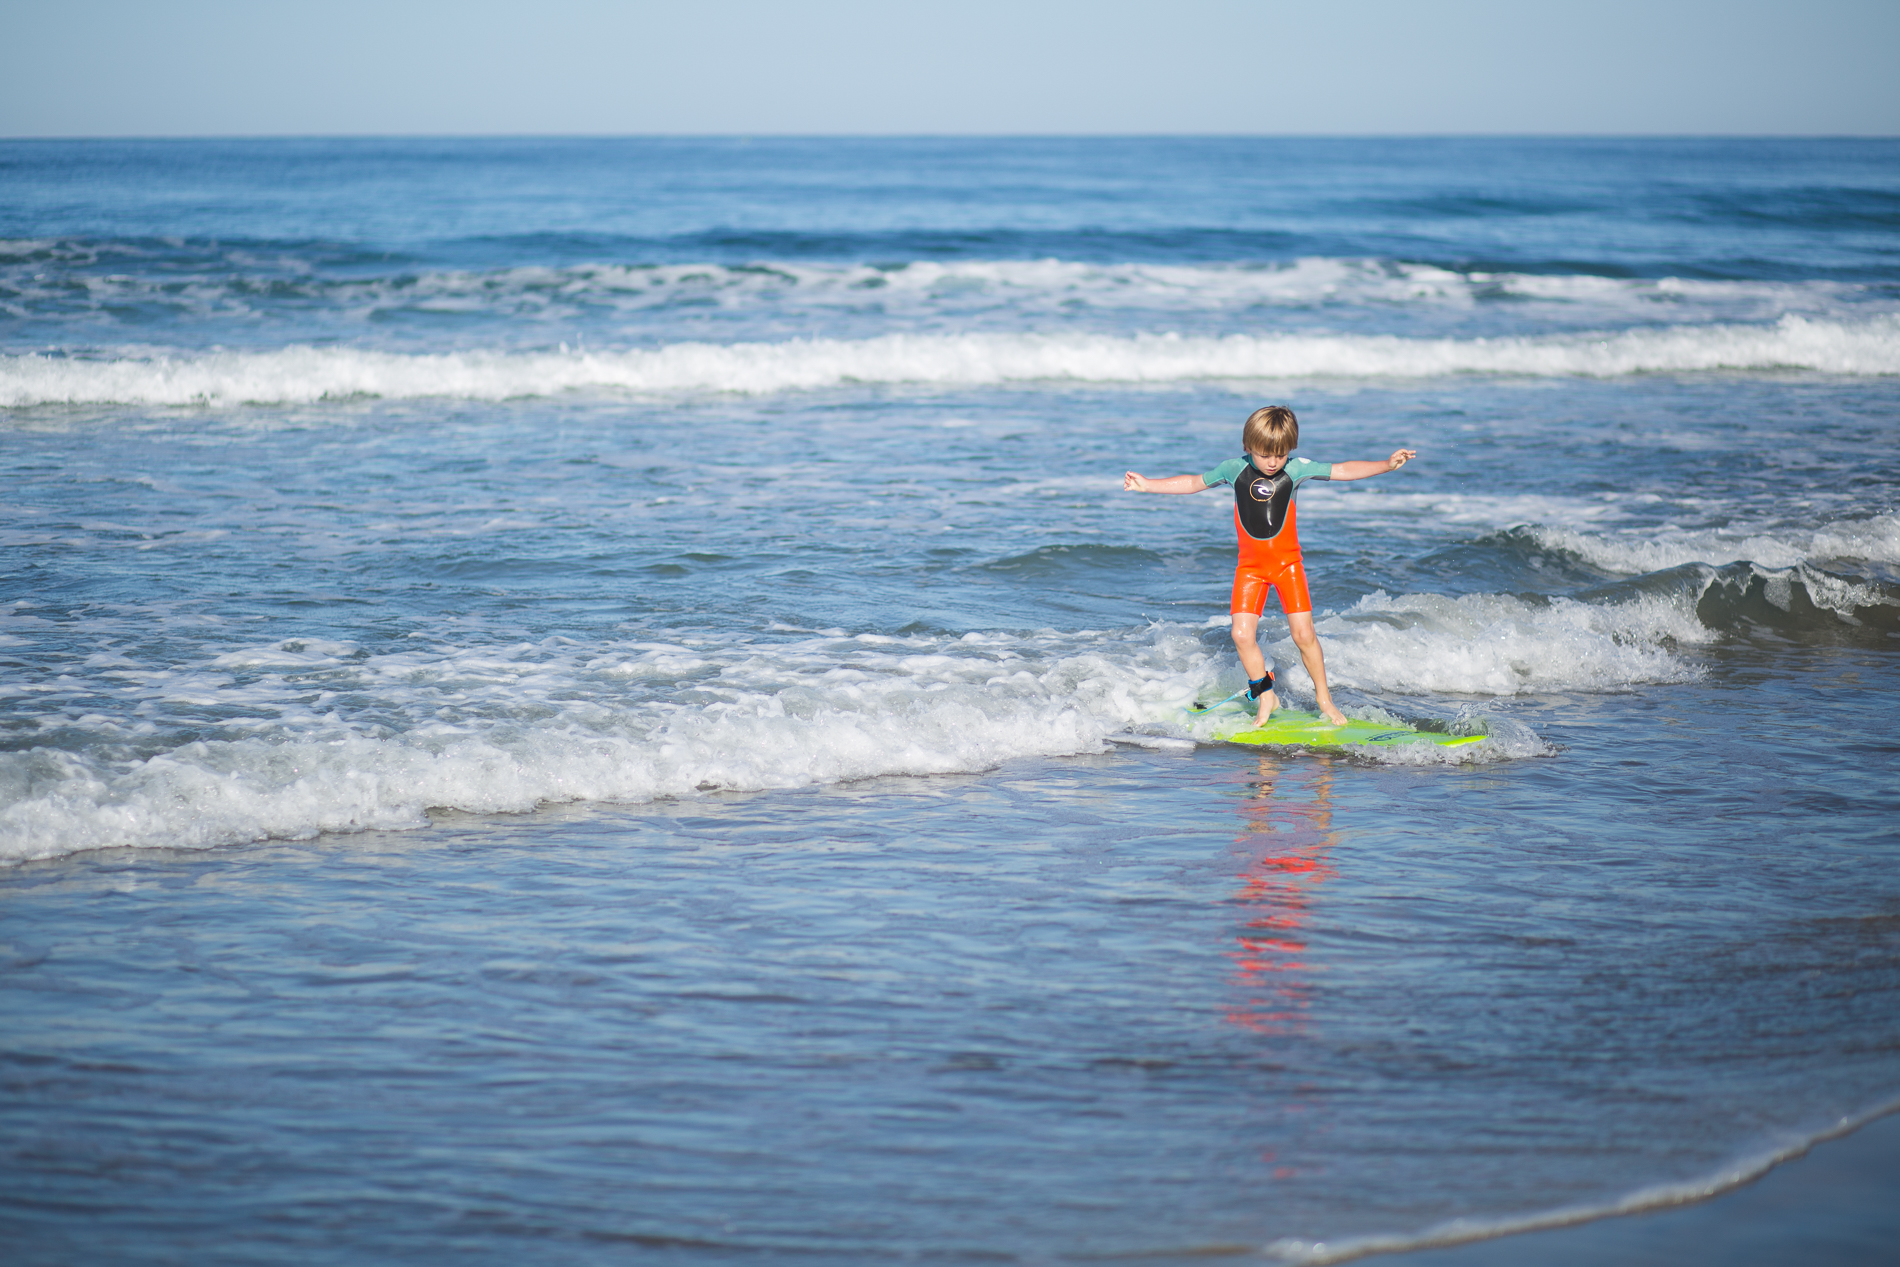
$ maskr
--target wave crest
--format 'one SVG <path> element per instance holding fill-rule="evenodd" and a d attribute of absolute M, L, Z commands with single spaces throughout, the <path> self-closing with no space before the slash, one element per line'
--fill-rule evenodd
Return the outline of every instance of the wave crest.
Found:
<path fill-rule="evenodd" d="M 1319 621 L 1329 677 L 1337 686 L 1412 694 L 1468 694 L 1506 696 L 1543 692 L 1624 690 L 1638 684 L 1695 680 L 1702 670 L 1675 655 L 1676 648 L 1711 642 L 1716 635 L 1696 618 L 1693 595 L 1652 594 L 1617 603 L 1593 604 L 1561 598 L 1542 600 L 1497 594 L 1392 596 L 1378 590 L 1346 610 Z M 1297 689 L 1312 690 L 1289 637 L 1274 645 L 1273 654 Z"/>
<path fill-rule="evenodd" d="M 160 304 L 171 314 L 203 317 L 321 309 L 362 321 L 403 313 L 476 314 L 563 321 L 607 312 L 623 317 L 686 306 L 739 312 L 795 309 L 811 314 L 873 307 L 892 316 L 942 315 L 1006 309 L 1026 315 L 1086 311 L 1191 313 L 1362 308 L 1466 311 L 1498 302 L 1553 317 L 1617 322 L 1658 318 L 1759 321 L 1783 315 L 1840 316 L 1863 304 L 1888 302 L 1879 288 L 1843 282 L 1614 278 L 1588 274 L 1464 271 L 1421 262 L 1373 258 L 1309 256 L 1289 261 L 1185 264 L 1061 259 L 912 259 L 894 265 L 797 261 L 531 264 L 489 269 L 404 270 L 361 275 L 378 261 L 363 251 L 311 244 L 48 239 L 0 241 L 0 312 L 85 317 L 129 305 Z M 627 250 L 652 250 L 653 244 L 635 242 Z M 865 243 L 874 259 L 886 252 Z"/>
<path fill-rule="evenodd" d="M 1795 369 L 1850 375 L 1900 374 L 1900 317 L 1852 323 L 1787 317 L 1769 326 L 1718 325 L 1623 331 L 1614 335 L 1489 339 L 1410 339 L 1393 336 L 1295 335 L 889 335 L 862 340 L 801 339 L 772 343 L 685 343 L 616 352 L 468 352 L 409 355 L 347 348 L 293 347 L 269 352 L 229 352 L 100 360 L 42 355 L 0 356 L 0 406 L 112 403 L 167 405 L 298 403 L 351 397 L 504 399 L 583 391 L 636 393 L 773 392 L 864 384 L 975 386 L 1038 381 L 1135 384 L 1212 379 L 1437 377 L 1464 374 L 1609 377 L 1652 372 Z"/>
<path fill-rule="evenodd" d="M 1884 513 L 1857 519 L 1841 519 L 1811 528 L 1717 529 L 1633 529 L 1621 532 L 1585 531 L 1576 527 L 1537 525 L 1526 529 L 1544 548 L 1568 553 L 1597 568 L 1613 573 L 1642 574 L 1694 563 L 1716 565 L 1745 561 L 1770 569 L 1783 569 L 1807 563 L 1833 560 L 1900 564 L 1900 514 Z"/>
<path fill-rule="evenodd" d="M 351 644 L 308 641 L 231 647 L 194 665 L 142 664 L 115 652 L 113 709 L 80 682 L 35 692 L 30 703 L 44 747 L 0 754 L 0 863 L 111 846 L 204 847 L 263 838 L 422 825 L 431 806 L 500 813 L 568 800 L 637 801 L 709 791 L 784 788 L 888 775 L 975 772 L 1016 758 L 1102 752 L 1113 735 L 1196 736 L 1182 708 L 1237 671 L 1225 638 L 1204 641 L 1198 628 L 1160 625 L 1123 632 L 935 635 L 824 634 L 789 643 L 694 639 L 688 643 L 548 643 L 376 652 Z M 1527 733 L 1516 741 L 1457 750 L 1460 760 L 1494 760 L 1544 749 Z M 1357 671 L 1387 690 L 1406 691 L 1410 681 L 1378 663 Z M 1483 668 L 1451 688 L 1482 692 L 1495 675 Z"/>

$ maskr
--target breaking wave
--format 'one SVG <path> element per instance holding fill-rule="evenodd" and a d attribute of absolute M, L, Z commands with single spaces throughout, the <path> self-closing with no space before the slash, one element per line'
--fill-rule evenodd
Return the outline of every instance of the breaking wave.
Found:
<path fill-rule="evenodd" d="M 1686 597 L 1699 625 L 1712 633 L 1745 635 L 1761 629 L 1798 641 L 1885 640 L 1900 630 L 1900 585 L 1864 571 L 1887 572 L 1900 562 L 1900 515 L 1889 513 L 1858 519 L 1843 519 L 1811 528 L 1587 531 L 1572 527 L 1534 526 L 1499 535 L 1498 542 L 1527 542 L 1579 561 L 1589 568 L 1628 577 L 1583 593 L 1591 601 L 1663 599 L 1678 604 Z"/>
<path fill-rule="evenodd" d="M 1289 262 L 1187 264 L 1031 259 L 912 260 L 894 264 L 833 264 L 772 260 L 749 263 L 595 263 L 352 275 L 374 258 L 301 244 L 151 243 L 49 239 L 0 241 L 0 314 L 83 319 L 152 304 L 177 318 L 256 317 L 274 312 L 329 311 L 353 321 L 382 321 L 401 314 L 488 315 L 514 320 L 560 320 L 711 307 L 729 312 L 858 310 L 870 305 L 891 318 L 1007 310 L 1028 315 L 1092 311 L 1197 313 L 1346 307 L 1468 309 L 1501 302 L 1560 320 L 1567 314 L 1599 320 L 1769 320 L 1782 315 L 1830 316 L 1866 303 L 1885 304 L 1885 292 L 1861 284 L 1821 281 L 1782 282 L 1471 271 L 1401 260 L 1309 256 Z M 353 271 L 343 276 L 319 271 L 340 262 Z"/>
<path fill-rule="evenodd" d="M 1105 734 L 1164 714 L 1210 672 L 1208 652 L 1179 628 L 1126 635 L 985 635 L 918 637 L 821 635 L 785 645 L 713 640 L 581 645 L 562 639 L 505 647 L 443 647 L 372 654 L 350 643 L 293 642 L 240 647 L 181 669 L 114 656 L 97 687 L 35 691 L 29 703 L 44 746 L 0 756 L 0 859 L 11 861 L 115 845 L 201 847 L 262 838 L 421 825 L 430 806 L 503 813 L 563 800 L 641 801 L 708 790 L 781 788 L 878 776 L 984 770 L 1014 757 L 1103 751 Z"/>
<path fill-rule="evenodd" d="M 1680 594 L 1646 595 L 1604 604 L 1492 594 L 1453 596 L 1417 594 L 1394 597 L 1380 591 L 1316 623 L 1325 644 L 1327 674 L 1336 686 L 1412 694 L 1450 693 L 1507 696 L 1541 691 L 1620 690 L 1639 684 L 1693 680 L 1702 671 L 1676 656 L 1676 648 L 1712 642 L 1714 634 L 1697 619 L 1694 597 Z M 1271 648 L 1276 662 L 1297 690 L 1311 690 L 1290 637 Z"/>
<path fill-rule="evenodd" d="M 672 642 L 575 641 L 388 649 L 306 641 L 230 646 L 195 664 L 141 663 L 117 650 L 94 657 L 87 679 L 0 685 L 0 710 L 30 722 L 37 747 L 0 754 L 0 862 L 110 846 L 203 847 L 263 838 L 422 825 L 431 806 L 500 813 L 558 801 L 640 801 L 720 789 L 772 789 L 888 775 L 983 771 L 1015 758 L 1102 752 L 1111 741 L 1173 746 L 1215 738 L 1215 726 L 1187 718 L 1180 706 L 1241 686 L 1221 616 L 1200 627 L 1166 623 L 1127 631 L 886 635 L 822 632 L 770 642 L 711 635 Z M 1889 558 L 1897 533 L 1892 515 L 1772 538 L 1791 566 L 1687 561 L 1564 595 L 1376 593 L 1319 619 L 1330 672 L 1350 711 L 1374 720 L 1452 719 L 1455 698 L 1502 699 L 1545 692 L 1616 691 L 1701 677 L 1698 648 L 1761 627 L 1785 637 L 1889 636 L 1900 631 L 1900 587 L 1825 572 L 1807 554 Z M 1424 752 L 1431 760 L 1493 760 L 1547 753 L 1538 737 L 1500 714 L 1479 714 L 1486 744 Z M 1091 546 L 1046 548 L 989 565 L 1007 571 L 1140 566 L 1149 552 Z M 1569 550 L 1627 566 L 1653 560 L 1576 529 L 1517 529 L 1499 537 L 1509 547 L 1541 535 Z M 1269 648 L 1289 703 L 1309 705 L 1312 691 L 1289 639 Z M 40 637 L 67 636 L 20 613 L 0 637 L 30 663 Z M 1369 755 L 1378 760 L 1424 759 L 1399 748 Z"/>
<path fill-rule="evenodd" d="M 1443 339 L 1305 334 L 1224 336 L 1048 334 L 888 335 L 860 340 L 803 339 L 766 343 L 684 343 L 622 351 L 397 353 L 299 345 L 274 351 L 134 356 L 102 360 L 39 354 L 0 356 L 0 407 L 93 403 L 172 405 L 296 403 L 352 397 L 505 399 L 573 392 L 672 393 L 763 393 L 864 384 L 974 386 L 1027 382 L 1134 384 L 1216 379 L 1441 377 L 1460 374 L 1607 377 L 1662 372 L 1803 370 L 1845 375 L 1900 374 L 1900 317 L 1851 322 L 1787 316 L 1770 325 L 1706 325 L 1627 330 L 1614 334 L 1478 339 Z"/>
<path fill-rule="evenodd" d="M 1111 737 L 1206 738 L 1179 710 L 1238 673 L 1224 633 L 1166 624 L 1124 632 L 936 635 L 819 634 L 777 644 L 731 639 L 580 644 L 561 638 L 530 644 L 374 651 L 349 643 L 286 642 L 234 647 L 194 665 L 144 664 L 113 651 L 89 683 L 41 683 L 12 702 L 30 708 L 39 747 L 0 754 L 0 860 L 16 861 L 108 846 L 205 847 L 269 837 L 422 825 L 431 806 L 500 813 L 563 800 L 639 801 L 719 789 L 781 788 L 886 775 L 980 771 L 1020 757 L 1104 752 Z M 1658 641 L 1685 632 L 1684 616 L 1638 606 L 1555 605 L 1542 612 L 1507 597 L 1374 597 L 1323 624 L 1343 684 L 1396 693 L 1505 694 L 1679 679 L 1691 673 Z M 1452 751 L 1460 761 L 1542 754 L 1541 740 L 1504 723 L 1495 742 Z M 34 625 L 10 636 L 15 654 L 31 652 Z"/>
<path fill-rule="evenodd" d="M 1530 530 L 1546 548 L 1568 552 L 1597 567 L 1617 573 L 1648 573 L 1691 563 L 1724 564 L 1743 560 L 1769 569 L 1784 569 L 1811 562 L 1848 561 L 1900 564 L 1900 515 L 1885 513 L 1861 519 L 1841 519 L 1809 529 L 1785 527 L 1758 530 L 1723 528 L 1691 529 L 1649 527 L 1614 533 L 1585 531 L 1569 526 L 1536 526 Z"/>

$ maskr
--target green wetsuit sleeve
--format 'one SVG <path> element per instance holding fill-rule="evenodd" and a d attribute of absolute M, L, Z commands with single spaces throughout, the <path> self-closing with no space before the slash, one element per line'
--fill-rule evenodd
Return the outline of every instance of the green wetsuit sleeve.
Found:
<path fill-rule="evenodd" d="M 1232 458 L 1224 461 L 1202 476 L 1205 486 L 1212 487 L 1219 485 L 1231 485 L 1249 465 L 1245 458 Z"/>
<path fill-rule="evenodd" d="M 1330 480 L 1332 475 L 1332 464 L 1314 461 L 1303 458 L 1290 458 L 1285 468 L 1297 488 L 1302 481 L 1309 479 Z"/>

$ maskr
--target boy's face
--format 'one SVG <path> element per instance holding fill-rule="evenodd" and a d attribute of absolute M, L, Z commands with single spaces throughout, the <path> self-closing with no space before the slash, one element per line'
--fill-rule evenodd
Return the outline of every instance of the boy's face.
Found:
<path fill-rule="evenodd" d="M 1263 474 L 1272 475 L 1277 473 L 1286 463 L 1289 455 L 1285 453 L 1275 454 L 1270 454 L 1249 450 L 1249 454 L 1254 464 Z"/>

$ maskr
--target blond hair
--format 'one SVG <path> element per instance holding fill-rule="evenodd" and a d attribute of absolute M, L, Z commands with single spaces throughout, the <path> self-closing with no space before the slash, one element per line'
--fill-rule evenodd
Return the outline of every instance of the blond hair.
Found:
<path fill-rule="evenodd" d="M 1299 442 L 1299 430 L 1296 416 L 1289 407 L 1275 405 L 1256 410 L 1247 419 L 1243 428 L 1243 447 L 1247 452 L 1275 456 L 1284 456 L 1297 447 Z"/>

